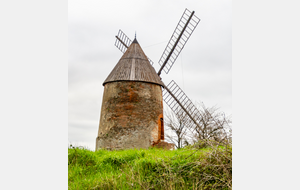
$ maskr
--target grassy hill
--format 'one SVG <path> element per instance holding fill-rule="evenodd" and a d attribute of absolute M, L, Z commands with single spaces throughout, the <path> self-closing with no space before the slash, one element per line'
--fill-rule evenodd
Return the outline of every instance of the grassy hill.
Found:
<path fill-rule="evenodd" d="M 97 189 L 101 190 L 110 189 L 231 189 L 232 185 L 232 151 L 231 146 L 210 146 L 205 148 L 196 148 L 188 147 L 177 150 L 167 150 L 152 148 L 151 149 L 110 151 L 105 150 L 91 151 L 83 148 L 73 147 L 69 147 L 68 152 L 68 183 L 69 189 Z"/>

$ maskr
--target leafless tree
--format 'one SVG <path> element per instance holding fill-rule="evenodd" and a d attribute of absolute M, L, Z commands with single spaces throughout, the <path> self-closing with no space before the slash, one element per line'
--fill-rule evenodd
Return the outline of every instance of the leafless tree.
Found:
<path fill-rule="evenodd" d="M 198 109 L 200 113 L 201 117 L 200 121 L 197 123 L 200 125 L 194 125 L 194 141 L 197 141 L 207 139 L 211 139 L 215 141 L 220 142 L 227 141 L 231 139 L 231 119 L 230 117 L 226 117 L 224 113 L 219 111 L 217 107 L 206 108 L 203 103 L 201 104 L 197 104 Z"/>
<path fill-rule="evenodd" d="M 206 140 L 211 140 L 222 143 L 223 142 L 229 142 L 231 139 L 231 117 L 226 117 L 224 113 L 219 111 L 216 107 L 206 108 L 203 103 L 196 103 L 199 113 L 200 117 L 197 121 L 198 125 L 195 124 L 191 126 L 187 127 L 187 123 L 191 123 L 191 119 L 189 119 L 187 115 L 182 111 L 180 115 L 174 113 L 170 111 L 165 112 L 165 120 L 166 132 L 165 137 L 174 144 L 175 144 L 176 148 L 181 148 L 186 145 L 195 143 L 199 141 Z"/>
<path fill-rule="evenodd" d="M 187 141 L 187 134 L 188 130 L 185 126 L 185 119 L 184 115 L 177 115 L 170 111 L 166 111 L 164 115 L 165 115 L 165 119 L 166 133 L 165 135 L 167 139 L 173 143 L 176 147 L 178 149 L 182 148 L 186 143 Z"/>

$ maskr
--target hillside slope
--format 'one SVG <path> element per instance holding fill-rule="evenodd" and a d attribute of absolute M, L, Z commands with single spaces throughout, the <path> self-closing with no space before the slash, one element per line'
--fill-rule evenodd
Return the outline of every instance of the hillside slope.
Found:
<path fill-rule="evenodd" d="M 232 150 L 231 146 L 213 146 L 199 149 L 191 148 L 185 148 L 177 150 L 150 149 L 144 150 L 125 150 L 115 151 L 99 150 L 94 152 L 83 148 L 73 147 L 69 147 L 68 152 L 68 183 L 69 189 L 132 189 L 232 189 Z"/>

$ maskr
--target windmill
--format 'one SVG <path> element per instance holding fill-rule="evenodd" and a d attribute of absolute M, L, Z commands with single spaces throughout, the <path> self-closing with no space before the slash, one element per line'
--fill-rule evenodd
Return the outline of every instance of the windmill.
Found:
<path fill-rule="evenodd" d="M 100 148 L 115 149 L 138 148 L 147 148 L 151 145 L 153 146 L 159 144 L 164 138 L 162 98 L 176 115 L 184 116 L 186 127 L 192 129 L 195 125 L 199 127 L 200 113 L 191 101 L 173 79 L 167 86 L 162 82 L 160 76 L 163 70 L 167 75 L 178 57 L 200 20 L 195 14 L 186 8 L 170 39 L 158 63 L 161 67 L 157 73 L 152 66 L 153 62 L 144 53 L 138 43 L 136 37 L 132 42 L 120 29 L 117 35 L 115 45 L 120 51 L 124 53 L 116 66 L 104 82 L 104 91 L 100 119 L 98 135 L 96 142 L 96 150 Z"/>

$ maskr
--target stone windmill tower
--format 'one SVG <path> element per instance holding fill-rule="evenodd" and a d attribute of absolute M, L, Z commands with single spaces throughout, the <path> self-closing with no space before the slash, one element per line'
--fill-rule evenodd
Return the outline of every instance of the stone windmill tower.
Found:
<path fill-rule="evenodd" d="M 163 100 L 176 114 L 180 115 L 184 114 L 187 118 L 186 122 L 186 126 L 198 125 L 199 117 L 199 112 L 190 100 L 173 80 L 166 86 L 161 80 L 160 75 L 162 70 L 168 73 L 179 54 L 195 28 L 200 20 L 194 15 L 194 11 L 192 12 L 186 9 L 181 18 L 159 62 L 161 67 L 157 74 L 152 65 L 153 63 L 144 53 L 136 38 L 132 42 L 120 29 L 115 45 L 124 53 L 120 60 L 103 83 L 104 89 L 98 134 L 96 141 L 96 151 L 100 148 L 112 149 L 146 148 L 159 144 L 164 138 L 163 113 Z"/>
<path fill-rule="evenodd" d="M 98 135 L 96 142 L 96 150 L 100 148 L 118 149 L 135 148 L 147 148 L 161 140 L 161 132 L 163 116 L 163 106 L 162 91 L 161 87 L 163 84 L 145 55 L 137 40 L 135 38 L 115 67 L 104 82 L 104 90 Z"/>

